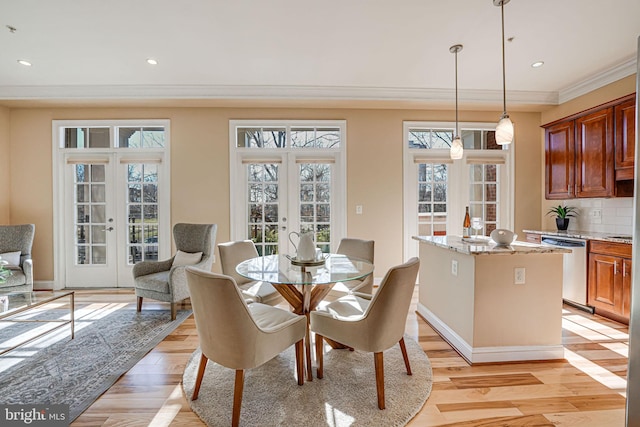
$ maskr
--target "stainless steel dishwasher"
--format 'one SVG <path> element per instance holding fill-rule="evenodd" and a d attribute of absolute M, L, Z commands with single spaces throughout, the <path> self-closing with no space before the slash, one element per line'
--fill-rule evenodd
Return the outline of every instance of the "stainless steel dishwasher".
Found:
<path fill-rule="evenodd" d="M 587 257 L 586 240 L 582 239 L 563 237 L 559 236 L 543 235 L 541 238 L 541 244 L 547 246 L 551 246 L 570 249 L 572 253 L 563 255 L 563 278 L 562 289 L 563 301 L 568 304 L 592 313 L 594 312 L 594 308 L 587 305 Z"/>

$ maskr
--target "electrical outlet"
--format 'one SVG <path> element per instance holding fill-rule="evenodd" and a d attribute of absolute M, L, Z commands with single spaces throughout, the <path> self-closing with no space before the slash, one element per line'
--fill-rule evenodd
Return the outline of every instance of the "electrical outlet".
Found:
<path fill-rule="evenodd" d="M 361 205 L 356 205 L 356 214 L 360 214 L 359 215 L 363 213 L 363 206 Z"/>
<path fill-rule="evenodd" d="M 457 276 L 458 274 L 458 261 L 456 260 L 452 260 L 451 265 L 451 273 L 453 276 Z"/>
<path fill-rule="evenodd" d="M 591 211 L 591 215 L 590 222 L 593 224 L 601 224 L 602 222 L 602 210 L 600 209 L 594 209 Z"/>
<path fill-rule="evenodd" d="M 514 270 L 515 274 L 515 284 L 525 284 L 525 269 L 526 268 L 523 267 L 519 268 L 515 268 Z"/>

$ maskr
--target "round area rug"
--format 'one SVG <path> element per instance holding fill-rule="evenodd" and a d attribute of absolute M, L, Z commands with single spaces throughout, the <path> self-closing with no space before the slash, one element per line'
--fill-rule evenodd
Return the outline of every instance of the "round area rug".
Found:
<path fill-rule="evenodd" d="M 412 338 L 404 337 L 413 375 L 407 376 L 399 344 L 384 352 L 384 363 L 386 410 L 378 410 L 377 401 L 373 353 L 343 350 L 330 350 L 324 354 L 324 378 L 320 380 L 315 377 L 317 371 L 313 368 L 314 380 L 298 387 L 295 372 L 295 357 L 293 346 L 258 368 L 245 371 L 245 377 L 240 422 L 242 426 L 277 426 L 282 425 L 327 426 L 402 426 L 409 422 L 422 407 L 431 392 L 432 384 L 432 372 L 430 362 L 421 347 Z M 198 399 L 191 401 L 200 355 L 198 348 L 187 363 L 183 377 L 183 389 L 193 411 L 209 426 L 229 426 L 231 422 L 235 371 L 209 361 L 206 368 Z"/>

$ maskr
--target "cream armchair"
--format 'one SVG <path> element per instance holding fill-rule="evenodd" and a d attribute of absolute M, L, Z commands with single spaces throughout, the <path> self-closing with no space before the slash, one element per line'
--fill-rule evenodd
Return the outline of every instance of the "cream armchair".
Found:
<path fill-rule="evenodd" d="M 175 244 L 178 253 L 169 259 L 162 261 L 145 261 L 135 264 L 133 268 L 134 285 L 137 298 L 137 311 L 141 312 L 143 297 L 171 303 L 171 321 L 176 319 L 176 304 L 189 297 L 185 269 L 187 264 L 192 264 L 201 269 L 210 271 L 214 260 L 213 249 L 217 231 L 217 224 L 195 224 L 179 223 L 174 225 L 173 232 Z M 198 256 L 193 259 L 193 254 L 202 253 Z"/>
<path fill-rule="evenodd" d="M 240 262 L 259 256 L 254 243 L 250 240 L 244 240 L 242 241 L 235 241 L 218 244 L 222 273 L 233 278 L 240 289 L 243 295 L 248 302 L 253 301 L 270 305 L 276 305 L 284 300 L 280 293 L 270 283 L 261 281 L 253 281 L 242 276 L 236 272 L 236 267 Z"/>
<path fill-rule="evenodd" d="M 338 246 L 337 253 L 365 260 L 373 264 L 374 262 L 374 250 L 375 242 L 372 240 L 365 240 L 354 238 L 343 238 Z M 335 298 L 357 292 L 368 294 L 373 294 L 373 275 L 371 274 L 362 279 L 336 283 L 329 292 L 329 296 Z"/>
<path fill-rule="evenodd" d="M 299 386 L 304 384 L 303 340 L 306 332 L 306 317 L 293 314 L 285 310 L 259 303 L 247 304 L 233 278 L 188 267 L 186 271 L 194 316 L 202 353 L 198 369 L 192 400 L 197 400 L 208 360 L 212 360 L 221 365 L 236 371 L 235 378 L 232 418 L 232 425 L 236 427 L 239 423 L 244 383 L 244 370 L 257 367 L 270 360 L 286 349 L 295 344 L 297 378 Z"/>
<path fill-rule="evenodd" d="M 325 337 L 352 348 L 374 353 L 374 358 L 378 403 L 379 409 L 385 409 L 383 352 L 399 342 L 408 376 L 412 374 L 403 337 L 408 312 L 415 286 L 419 267 L 419 259 L 414 257 L 404 264 L 391 268 L 384 277 L 375 295 L 355 294 L 342 297 L 322 308 L 310 313 L 310 328 L 316 335 L 317 378 L 323 378 L 323 338 Z"/>
<path fill-rule="evenodd" d="M 31 253 L 35 232 L 35 224 L 23 224 L 21 225 L 0 225 L 0 255 L 2 255 L 3 260 L 9 263 L 5 266 L 11 273 L 4 282 L 0 283 L 0 291 L 5 292 L 31 292 L 33 289 L 33 266 L 31 257 Z"/>

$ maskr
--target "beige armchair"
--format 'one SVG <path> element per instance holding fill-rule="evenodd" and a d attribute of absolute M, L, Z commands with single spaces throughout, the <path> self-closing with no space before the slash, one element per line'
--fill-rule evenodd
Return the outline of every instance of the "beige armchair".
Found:
<path fill-rule="evenodd" d="M 21 225 L 0 225 L 0 253 L 4 261 L 9 263 L 5 266 L 11 273 L 4 281 L 0 280 L 0 291 L 5 292 L 31 292 L 33 289 L 33 266 L 31 257 L 31 253 L 35 232 L 35 224 L 23 224 Z"/>
<path fill-rule="evenodd" d="M 375 242 L 372 240 L 365 240 L 353 238 L 343 238 L 338 246 L 337 253 L 365 260 L 373 264 L 374 262 L 374 248 Z M 362 279 L 336 283 L 329 293 L 329 297 L 335 298 L 357 292 L 368 294 L 373 294 L 373 275 L 371 274 Z"/>
<path fill-rule="evenodd" d="M 244 382 L 244 370 L 257 367 L 270 360 L 295 343 L 297 377 L 299 386 L 304 384 L 303 340 L 306 330 L 306 317 L 293 314 L 285 310 L 259 303 L 247 304 L 233 278 L 188 267 L 186 271 L 194 315 L 202 353 L 198 369 L 192 400 L 197 400 L 207 363 L 209 359 L 225 367 L 236 370 L 232 419 L 232 425 L 236 427 L 239 423 Z"/>
<path fill-rule="evenodd" d="M 137 311 L 141 312 L 143 297 L 171 303 L 171 321 L 176 319 L 176 304 L 189 297 L 184 263 L 188 262 L 201 269 L 210 271 L 214 260 L 213 250 L 217 229 L 217 224 L 195 224 L 179 223 L 174 225 L 173 232 L 176 248 L 179 252 L 168 260 L 160 261 L 144 261 L 134 265 L 133 270 L 135 292 L 137 297 Z M 202 253 L 199 259 L 183 262 L 182 259 L 189 258 L 198 253 Z M 179 255 L 178 260 L 175 255 Z"/>
<path fill-rule="evenodd" d="M 317 378 L 323 378 L 323 338 L 325 337 L 352 348 L 374 353 L 374 359 L 378 404 L 379 409 L 385 409 L 383 352 L 399 342 L 408 376 L 412 374 L 403 337 L 408 312 L 415 286 L 419 267 L 419 259 L 414 257 L 404 264 L 391 268 L 384 277 L 375 295 L 359 294 L 348 295 L 310 313 L 310 328 L 316 335 Z"/>
<path fill-rule="evenodd" d="M 254 243 L 250 240 L 244 240 L 242 241 L 235 241 L 218 244 L 222 273 L 233 278 L 240 289 L 243 295 L 248 302 L 257 302 L 270 305 L 276 305 L 284 300 L 280 293 L 269 282 L 257 281 L 253 281 L 242 276 L 236 272 L 236 266 L 241 262 L 259 256 Z"/>

